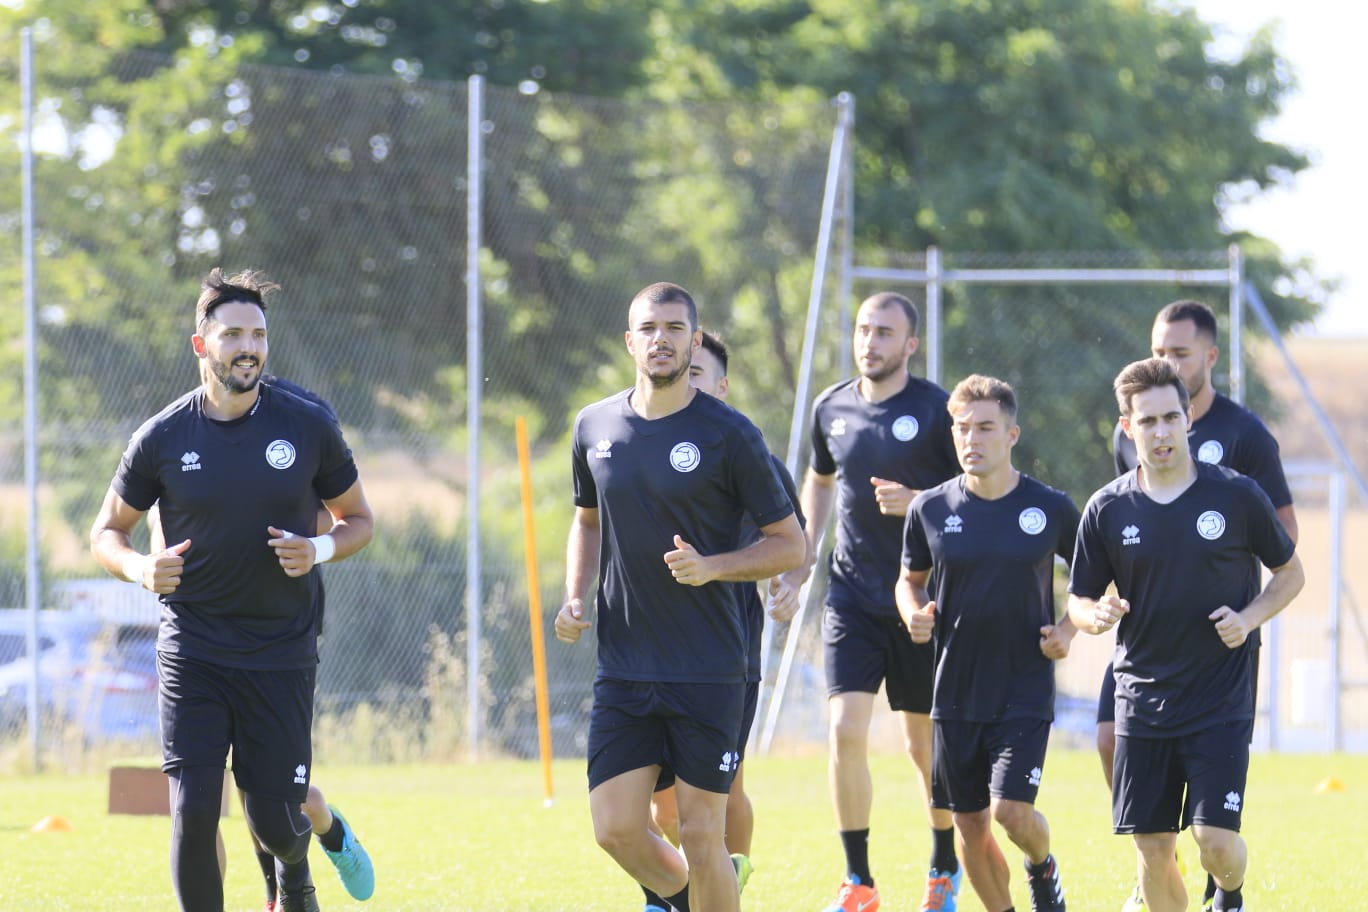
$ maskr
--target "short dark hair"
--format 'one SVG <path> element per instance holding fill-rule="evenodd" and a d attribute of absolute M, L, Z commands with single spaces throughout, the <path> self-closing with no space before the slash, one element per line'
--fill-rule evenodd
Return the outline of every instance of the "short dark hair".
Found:
<path fill-rule="evenodd" d="M 959 382 L 949 396 L 946 408 L 953 413 L 956 408 L 977 401 L 995 401 L 1004 413 L 1014 422 L 1017 414 L 1017 399 L 1013 388 L 1006 382 L 990 376 L 973 374 Z"/>
<path fill-rule="evenodd" d="M 906 316 L 909 327 L 909 335 L 915 337 L 919 330 L 919 311 L 913 302 L 906 297 L 898 293 L 885 291 L 876 293 L 868 297 L 863 301 L 861 306 L 867 305 L 876 309 L 882 309 L 893 306 L 901 308 Z"/>
<path fill-rule="evenodd" d="M 719 363 L 722 376 L 726 376 L 728 371 L 729 353 L 728 348 L 719 336 L 707 330 L 701 330 L 701 347 L 713 355 Z"/>
<path fill-rule="evenodd" d="M 1214 345 L 1217 335 L 1217 321 L 1214 312 L 1204 303 L 1189 299 L 1175 301 L 1167 305 L 1157 314 L 1154 322 L 1171 324 L 1183 321 L 1192 321 L 1199 332 L 1205 334 Z"/>
<path fill-rule="evenodd" d="M 248 270 L 226 278 L 221 267 L 214 267 L 202 281 L 201 290 L 196 307 L 196 329 L 202 332 L 218 307 L 226 303 L 237 302 L 254 304 L 264 313 L 266 309 L 265 297 L 278 289 L 279 285 L 269 280 L 261 272 Z"/>
<path fill-rule="evenodd" d="M 1173 366 L 1166 359 L 1151 358 L 1129 363 L 1115 378 L 1113 386 L 1120 413 L 1128 417 L 1132 412 L 1133 397 L 1148 390 L 1171 385 L 1178 394 L 1181 406 L 1185 410 L 1189 407 L 1190 399 L 1186 386 Z"/>
<path fill-rule="evenodd" d="M 645 287 L 634 296 L 633 303 L 639 300 L 655 304 L 681 303 L 686 305 L 688 313 L 691 330 L 698 331 L 698 317 L 696 303 L 690 294 L 681 286 L 667 282 L 657 282 Z"/>

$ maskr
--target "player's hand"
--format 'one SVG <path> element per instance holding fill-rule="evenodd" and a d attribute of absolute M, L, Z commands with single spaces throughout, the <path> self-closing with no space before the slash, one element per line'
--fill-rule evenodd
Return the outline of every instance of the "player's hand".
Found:
<path fill-rule="evenodd" d="M 675 549 L 666 553 L 664 559 L 676 581 L 684 585 L 701 586 L 714 580 L 708 568 L 707 558 L 699 553 L 694 547 L 676 534 L 674 538 Z"/>
<path fill-rule="evenodd" d="M 928 601 L 925 605 L 912 611 L 911 615 L 907 620 L 907 625 L 912 641 L 919 644 L 930 642 L 934 629 L 936 605 L 935 601 Z"/>
<path fill-rule="evenodd" d="M 912 500 L 918 492 L 908 488 L 898 482 L 871 476 L 870 482 L 874 489 L 875 498 L 881 513 L 890 516 L 905 516 Z"/>
<path fill-rule="evenodd" d="M 307 537 L 268 526 L 268 545 L 275 551 L 279 563 L 286 575 L 293 578 L 302 577 L 312 569 L 315 563 L 316 551 L 313 542 Z"/>
<path fill-rule="evenodd" d="M 768 603 L 767 612 L 772 619 L 777 622 L 786 622 L 791 620 L 796 614 L 799 607 L 799 587 L 792 585 L 786 575 L 779 575 L 769 579 Z"/>
<path fill-rule="evenodd" d="M 1129 602 L 1117 596 L 1108 594 L 1103 596 L 1094 603 L 1093 616 L 1093 626 L 1096 633 L 1104 633 L 1113 628 L 1130 609 Z"/>
<path fill-rule="evenodd" d="M 1235 649 L 1241 646 L 1245 642 L 1252 630 L 1245 622 L 1242 616 L 1228 606 L 1223 605 L 1208 616 L 1214 623 L 1215 629 L 1224 644 L 1230 649 Z"/>
<path fill-rule="evenodd" d="M 590 622 L 583 620 L 584 609 L 582 600 L 577 598 L 566 602 L 557 614 L 554 624 L 555 635 L 561 642 L 572 644 L 578 641 L 582 631 L 590 627 Z"/>
<path fill-rule="evenodd" d="M 1040 628 L 1040 650 L 1047 659 L 1058 660 L 1066 658 L 1069 652 L 1072 640 L 1077 631 L 1072 625 L 1056 624 L 1058 625 L 1045 625 Z"/>
<path fill-rule="evenodd" d="M 144 588 L 159 594 L 168 594 L 173 592 L 179 587 L 184 567 L 183 553 L 191 546 L 191 540 L 187 539 L 178 544 L 142 557 L 139 576 L 135 581 Z"/>

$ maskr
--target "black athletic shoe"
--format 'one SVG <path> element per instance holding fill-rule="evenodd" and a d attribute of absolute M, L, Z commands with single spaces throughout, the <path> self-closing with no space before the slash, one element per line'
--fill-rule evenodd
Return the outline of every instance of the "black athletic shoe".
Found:
<path fill-rule="evenodd" d="M 1031 875 L 1028 867 L 1027 871 L 1033 912 L 1066 912 L 1064 894 L 1060 882 L 1057 863 L 1051 854 L 1047 857 L 1045 872 L 1039 875 Z"/>
<path fill-rule="evenodd" d="M 316 897 L 315 888 L 310 885 L 298 891 L 281 892 L 277 905 L 277 912 L 320 912 L 320 907 Z"/>

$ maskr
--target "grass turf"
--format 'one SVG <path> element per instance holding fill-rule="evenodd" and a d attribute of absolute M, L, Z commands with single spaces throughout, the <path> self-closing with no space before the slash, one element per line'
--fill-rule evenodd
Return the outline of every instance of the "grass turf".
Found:
<path fill-rule="evenodd" d="M 581 760 L 556 762 L 556 802 L 543 808 L 541 770 L 534 762 L 499 761 L 458 766 L 320 767 L 315 781 L 348 816 L 376 862 L 378 887 L 372 900 L 363 905 L 348 898 L 321 852 L 310 853 L 322 908 L 331 910 L 499 910 L 617 912 L 642 908 L 642 894 L 593 842 Z M 0 908 L 81 911 L 175 909 L 168 872 L 168 818 L 108 815 L 106 777 L 49 775 L 0 778 Z M 1368 885 L 1362 856 L 1368 834 L 1368 757 L 1339 755 L 1255 755 L 1251 768 L 1244 833 L 1250 845 L 1250 869 L 1244 893 L 1251 911 L 1343 908 Z M 745 910 L 819 910 L 829 903 L 844 872 L 826 789 L 824 757 L 756 758 L 747 762 L 746 782 L 756 810 L 755 873 L 741 901 Z M 1038 807 L 1049 820 L 1069 905 L 1074 912 L 1118 910 L 1133 882 L 1134 855 L 1130 840 L 1110 834 L 1108 802 L 1094 753 L 1059 749 L 1049 757 Z M 881 756 L 872 759 L 875 793 L 870 857 L 885 909 L 916 909 L 931 846 L 913 769 L 903 757 Z M 228 847 L 227 910 L 260 910 L 264 893 L 237 806 L 223 825 Z M 1188 865 L 1190 908 L 1196 908 L 1202 881 L 1193 841 L 1185 834 L 1179 842 Z M 1019 853 L 997 833 L 1013 868 L 1012 887 L 1017 909 L 1029 909 Z M 61 815 L 73 825 L 69 832 L 31 832 L 32 825 L 46 815 Z M 959 907 L 966 912 L 982 910 L 966 880 Z M 1320 792 L 1317 785 L 1333 777 L 1345 785 L 1344 791 Z"/>

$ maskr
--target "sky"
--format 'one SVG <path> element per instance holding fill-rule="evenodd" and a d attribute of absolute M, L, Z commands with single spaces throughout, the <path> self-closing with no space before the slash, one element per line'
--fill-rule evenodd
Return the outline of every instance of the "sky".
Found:
<path fill-rule="evenodd" d="M 1181 0 L 1218 33 L 1217 51 L 1243 47 L 1249 35 L 1267 23 L 1276 23 L 1274 46 L 1290 65 L 1299 87 L 1286 98 L 1281 116 L 1267 126 L 1263 135 L 1308 153 L 1313 166 L 1296 177 L 1290 185 L 1270 190 L 1257 199 L 1226 212 L 1230 227 L 1249 230 L 1278 244 L 1287 255 L 1311 257 L 1318 277 L 1340 280 L 1340 287 L 1328 297 L 1326 310 L 1314 326 L 1298 330 L 1303 335 L 1368 337 L 1368 250 L 1363 249 L 1368 206 L 1368 157 L 1363 148 L 1365 134 L 1363 86 L 1364 37 L 1368 32 L 1368 3 L 1350 0 Z"/>

